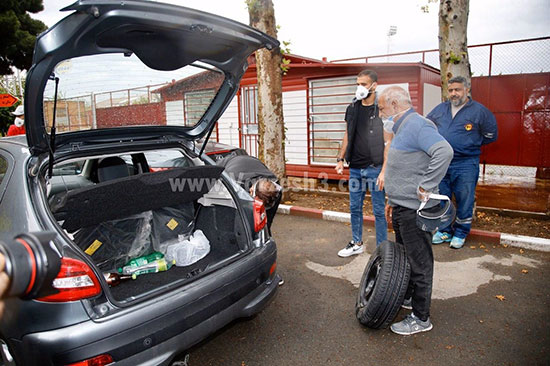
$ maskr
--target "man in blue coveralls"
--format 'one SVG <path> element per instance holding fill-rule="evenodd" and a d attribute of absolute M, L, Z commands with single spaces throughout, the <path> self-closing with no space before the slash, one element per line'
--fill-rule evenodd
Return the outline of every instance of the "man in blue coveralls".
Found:
<path fill-rule="evenodd" d="M 464 244 L 471 227 L 475 197 L 475 191 L 479 174 L 479 159 L 481 151 L 481 146 L 497 140 L 497 124 L 493 113 L 481 104 L 472 100 L 468 95 L 470 91 L 470 85 L 467 79 L 461 76 L 450 78 L 448 89 L 449 100 L 438 105 L 426 116 L 438 126 L 438 131 L 450 144 L 454 151 L 454 156 L 446 174 L 439 186 L 440 193 L 449 197 L 454 194 L 457 206 L 456 221 L 447 227 L 441 229 L 434 234 L 432 240 L 432 244 L 439 244 L 450 241 L 450 248 L 460 249 Z"/>

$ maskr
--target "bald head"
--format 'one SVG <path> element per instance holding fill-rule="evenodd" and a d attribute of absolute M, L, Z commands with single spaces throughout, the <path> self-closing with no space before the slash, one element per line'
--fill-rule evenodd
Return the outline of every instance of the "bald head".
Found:
<path fill-rule="evenodd" d="M 395 102 L 398 107 L 406 108 L 410 108 L 412 105 L 409 94 L 406 90 L 398 86 L 392 86 L 387 88 L 380 94 L 379 99 L 385 98 L 387 102 L 391 104 Z"/>
<path fill-rule="evenodd" d="M 394 116 L 403 112 L 407 110 L 412 107 L 412 105 L 409 94 L 406 90 L 398 86 L 392 86 L 387 88 L 380 94 L 379 99 L 379 108 L 380 114 L 382 118 L 386 118 L 390 116 Z"/>

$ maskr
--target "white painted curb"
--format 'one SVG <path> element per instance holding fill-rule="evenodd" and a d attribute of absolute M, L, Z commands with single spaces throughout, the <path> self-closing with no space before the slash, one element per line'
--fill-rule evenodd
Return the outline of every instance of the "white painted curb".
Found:
<path fill-rule="evenodd" d="M 348 213 L 339 212 L 331 211 L 323 211 L 323 218 L 324 220 L 341 222 L 347 223 L 351 222 L 351 215 Z"/>
<path fill-rule="evenodd" d="M 535 237 L 508 234 L 502 233 L 500 239 L 500 244 L 506 244 L 511 246 L 540 251 L 550 252 L 550 239 Z"/>
<path fill-rule="evenodd" d="M 288 205 L 280 204 L 277 209 L 277 213 L 282 214 L 286 214 L 286 215 L 290 214 L 290 208 L 293 206 Z"/>
<path fill-rule="evenodd" d="M 508 234 L 504 233 L 500 233 L 500 244 L 504 244 L 512 246 L 526 249 L 546 252 L 550 252 L 550 239 L 543 238 Z M 326 211 L 322 210 L 322 219 L 324 220 L 349 223 L 351 215 L 347 213 L 332 211 Z M 280 214 L 290 215 L 293 206 L 289 205 L 280 204 L 277 211 Z"/>

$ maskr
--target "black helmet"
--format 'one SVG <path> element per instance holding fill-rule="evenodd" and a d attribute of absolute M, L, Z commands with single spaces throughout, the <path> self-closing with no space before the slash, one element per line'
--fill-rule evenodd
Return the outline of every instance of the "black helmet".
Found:
<path fill-rule="evenodd" d="M 419 208 L 417 211 L 417 225 L 421 230 L 431 232 L 447 227 L 454 220 L 456 213 L 456 209 L 448 196 L 430 193 L 428 200 L 421 203 Z M 440 204 L 430 208 L 424 209 L 425 206 L 430 199 L 433 199 L 442 201 L 446 201 L 444 205 Z"/>

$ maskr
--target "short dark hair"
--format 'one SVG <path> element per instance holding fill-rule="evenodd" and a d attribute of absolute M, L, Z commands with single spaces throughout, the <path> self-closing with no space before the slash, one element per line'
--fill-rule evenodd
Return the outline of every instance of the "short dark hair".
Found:
<path fill-rule="evenodd" d="M 266 207 L 272 207 L 279 195 L 279 191 L 271 180 L 262 178 L 257 181 L 256 195 L 259 199 L 263 201 Z"/>
<path fill-rule="evenodd" d="M 460 83 L 464 85 L 466 88 L 470 88 L 470 84 L 466 78 L 462 76 L 455 76 L 448 80 L 448 84 L 456 83 Z"/>
<path fill-rule="evenodd" d="M 377 82 L 378 78 L 377 74 L 375 71 L 367 69 L 363 70 L 358 74 L 358 77 L 363 76 L 368 76 L 372 82 Z"/>

